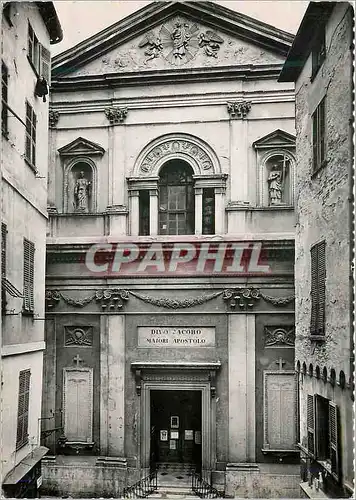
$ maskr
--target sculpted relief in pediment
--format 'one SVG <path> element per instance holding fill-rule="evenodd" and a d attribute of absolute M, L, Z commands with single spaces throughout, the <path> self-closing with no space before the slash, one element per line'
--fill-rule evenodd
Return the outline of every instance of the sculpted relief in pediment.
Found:
<path fill-rule="evenodd" d="M 182 16 L 175 16 L 135 38 L 116 47 L 73 73 L 79 75 L 105 73 L 111 73 L 158 69 L 166 69 L 183 66 L 184 68 L 276 63 L 281 62 L 281 58 L 271 52 L 237 38 L 232 37 Z"/>

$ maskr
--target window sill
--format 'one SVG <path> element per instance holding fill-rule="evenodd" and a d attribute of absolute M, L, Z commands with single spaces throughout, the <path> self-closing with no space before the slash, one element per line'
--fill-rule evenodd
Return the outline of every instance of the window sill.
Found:
<path fill-rule="evenodd" d="M 276 449 L 262 448 L 261 450 L 264 455 L 267 454 L 273 454 L 277 455 L 288 454 L 298 454 L 300 453 L 299 449 Z"/>
<path fill-rule="evenodd" d="M 327 165 L 327 161 L 326 158 L 323 162 L 314 169 L 311 175 L 311 177 L 312 179 L 316 177 L 319 172 Z"/>
<path fill-rule="evenodd" d="M 25 162 L 34 173 L 37 174 L 38 172 L 36 167 L 25 157 L 24 160 Z"/>
<path fill-rule="evenodd" d="M 309 340 L 312 342 L 324 342 L 326 341 L 325 334 L 323 335 L 318 335 L 310 334 L 309 336 Z"/>
<path fill-rule="evenodd" d="M 34 317 L 34 311 L 32 311 L 22 310 L 22 316 L 30 317 Z"/>

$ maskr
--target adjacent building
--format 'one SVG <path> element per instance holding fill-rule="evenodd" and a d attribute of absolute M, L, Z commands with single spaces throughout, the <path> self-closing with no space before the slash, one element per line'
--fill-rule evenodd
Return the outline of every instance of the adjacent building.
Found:
<path fill-rule="evenodd" d="M 322 2 L 309 5 L 279 78 L 279 82 L 296 82 L 296 149 L 297 159 L 296 182 L 296 211 L 297 215 L 296 236 L 296 365 L 299 376 L 300 444 L 302 469 L 301 490 L 304 497 L 351 497 L 354 487 L 353 404 L 353 348 L 353 274 L 352 270 L 353 216 L 352 168 L 353 164 L 353 38 L 354 16 L 351 4 L 344 2 Z"/>
<path fill-rule="evenodd" d="M 1 356 L 2 371 L 1 404 L 1 478 L 3 495 L 13 497 L 35 497 L 41 482 L 40 460 L 48 449 L 40 445 L 40 430 L 44 341 L 45 247 L 46 243 L 48 141 L 48 88 L 50 77 L 50 44 L 59 42 L 62 38 L 62 31 L 52 2 L 2 2 L 1 34 L 2 96 L 1 119 L 2 134 L 1 141 L 2 156 L 1 169 L 1 279 L 2 333 Z"/>
<path fill-rule="evenodd" d="M 295 497 L 299 491 L 299 455 L 296 414 L 297 402 L 294 348 L 294 179 L 295 171 L 294 84 L 276 82 L 294 37 L 290 34 L 210 2 L 154 2 L 54 58 L 50 110 L 49 190 L 46 291 L 46 344 L 42 423 L 43 443 L 51 452 L 43 463 L 43 494 L 81 496 L 116 496 L 162 464 L 186 466 L 202 472 L 208 483 L 231 497 Z"/>

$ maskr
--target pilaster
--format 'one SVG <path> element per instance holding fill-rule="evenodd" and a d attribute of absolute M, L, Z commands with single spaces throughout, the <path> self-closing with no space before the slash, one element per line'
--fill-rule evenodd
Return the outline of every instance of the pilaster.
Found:
<path fill-rule="evenodd" d="M 156 189 L 152 189 L 150 190 L 149 191 L 149 200 L 150 206 L 149 204 L 150 220 L 150 227 L 149 231 L 151 236 L 157 236 L 158 232 L 158 190 Z"/>
<path fill-rule="evenodd" d="M 197 235 L 201 235 L 202 233 L 202 209 L 203 189 L 201 188 L 195 188 L 195 234 Z"/>
<path fill-rule="evenodd" d="M 225 234 L 225 189 L 218 186 L 215 190 L 215 234 Z"/>
<path fill-rule="evenodd" d="M 139 191 L 137 190 L 133 190 L 129 192 L 130 200 L 130 235 L 133 236 L 138 236 L 139 234 Z"/>

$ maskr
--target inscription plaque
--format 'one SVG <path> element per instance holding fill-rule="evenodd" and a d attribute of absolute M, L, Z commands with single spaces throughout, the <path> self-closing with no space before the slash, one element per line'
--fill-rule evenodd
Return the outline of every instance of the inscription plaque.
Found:
<path fill-rule="evenodd" d="M 152 348 L 163 347 L 215 347 L 215 327 L 138 327 L 138 347 Z"/>

